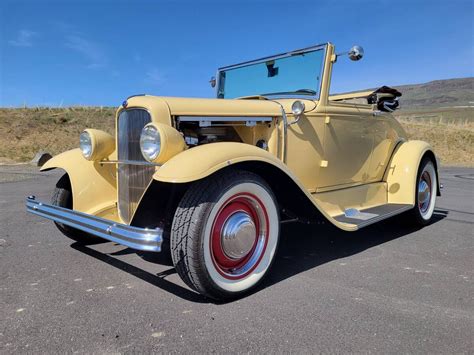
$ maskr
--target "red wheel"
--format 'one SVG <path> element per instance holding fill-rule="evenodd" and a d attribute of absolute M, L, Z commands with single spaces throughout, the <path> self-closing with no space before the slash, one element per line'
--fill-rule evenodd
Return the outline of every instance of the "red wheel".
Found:
<path fill-rule="evenodd" d="M 171 247 L 174 264 L 179 274 L 187 284 L 201 293 L 216 299 L 226 299 L 235 297 L 255 286 L 263 277 L 270 267 L 275 255 L 279 237 L 279 216 L 275 198 L 267 184 L 258 176 L 252 173 L 232 170 L 216 175 L 192 185 L 181 201 L 174 216 L 171 238 Z"/>
<path fill-rule="evenodd" d="M 217 214 L 212 227 L 210 248 L 212 259 L 217 271 L 224 277 L 233 280 L 242 279 L 254 270 L 260 261 L 265 252 L 268 240 L 269 222 L 266 210 L 262 202 L 255 195 L 244 193 L 233 196 L 223 204 Z"/>

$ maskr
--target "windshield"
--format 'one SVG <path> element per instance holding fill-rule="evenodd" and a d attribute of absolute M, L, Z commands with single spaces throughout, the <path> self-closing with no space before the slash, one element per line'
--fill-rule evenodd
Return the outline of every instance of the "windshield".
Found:
<path fill-rule="evenodd" d="M 262 60 L 220 69 L 219 76 L 218 98 L 232 98 L 257 95 L 267 96 L 274 95 L 300 95 L 319 96 L 320 83 L 325 51 L 325 47 L 319 47 L 304 51 L 300 51 Z"/>

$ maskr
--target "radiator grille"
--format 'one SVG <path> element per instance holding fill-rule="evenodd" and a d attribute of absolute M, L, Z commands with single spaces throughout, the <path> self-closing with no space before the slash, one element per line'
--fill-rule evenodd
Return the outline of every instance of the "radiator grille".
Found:
<path fill-rule="evenodd" d="M 151 180 L 155 170 L 154 166 L 150 165 L 118 164 L 118 208 L 119 214 L 124 222 L 130 223 L 139 201 Z M 142 128 L 151 121 L 150 115 L 146 110 L 140 109 L 132 109 L 122 111 L 119 116 L 117 124 L 118 160 L 124 161 L 146 162 L 141 153 L 139 141 Z"/>

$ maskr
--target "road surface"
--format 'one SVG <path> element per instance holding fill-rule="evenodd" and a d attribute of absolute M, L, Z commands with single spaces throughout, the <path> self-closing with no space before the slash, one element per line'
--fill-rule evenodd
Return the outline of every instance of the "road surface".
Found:
<path fill-rule="evenodd" d="M 212 303 L 187 288 L 169 264 L 163 262 L 159 255 L 136 252 L 109 242 L 82 246 L 62 236 L 52 222 L 25 213 L 24 197 L 33 193 L 40 199 L 48 201 L 59 172 L 40 173 L 34 168 L 23 166 L 2 166 L 0 174 L 0 353 L 35 352 L 49 353 L 94 352 L 174 352 L 231 353 L 302 352 L 445 353 L 474 352 L 474 317 L 473 284 L 474 169 L 448 168 L 442 170 L 441 179 L 445 186 L 443 197 L 438 200 L 434 222 L 423 229 L 408 227 L 399 217 L 354 233 L 341 232 L 328 225 L 284 225 L 277 261 L 263 283 L 254 293 L 237 301 L 221 304 Z"/>

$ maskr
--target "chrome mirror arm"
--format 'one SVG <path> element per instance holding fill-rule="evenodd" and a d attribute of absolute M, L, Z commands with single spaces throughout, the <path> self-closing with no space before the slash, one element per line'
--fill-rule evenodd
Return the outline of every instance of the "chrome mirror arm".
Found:
<path fill-rule="evenodd" d="M 298 115 L 294 121 L 288 123 L 288 126 L 290 126 L 299 122 L 301 118 L 301 115 Z"/>

